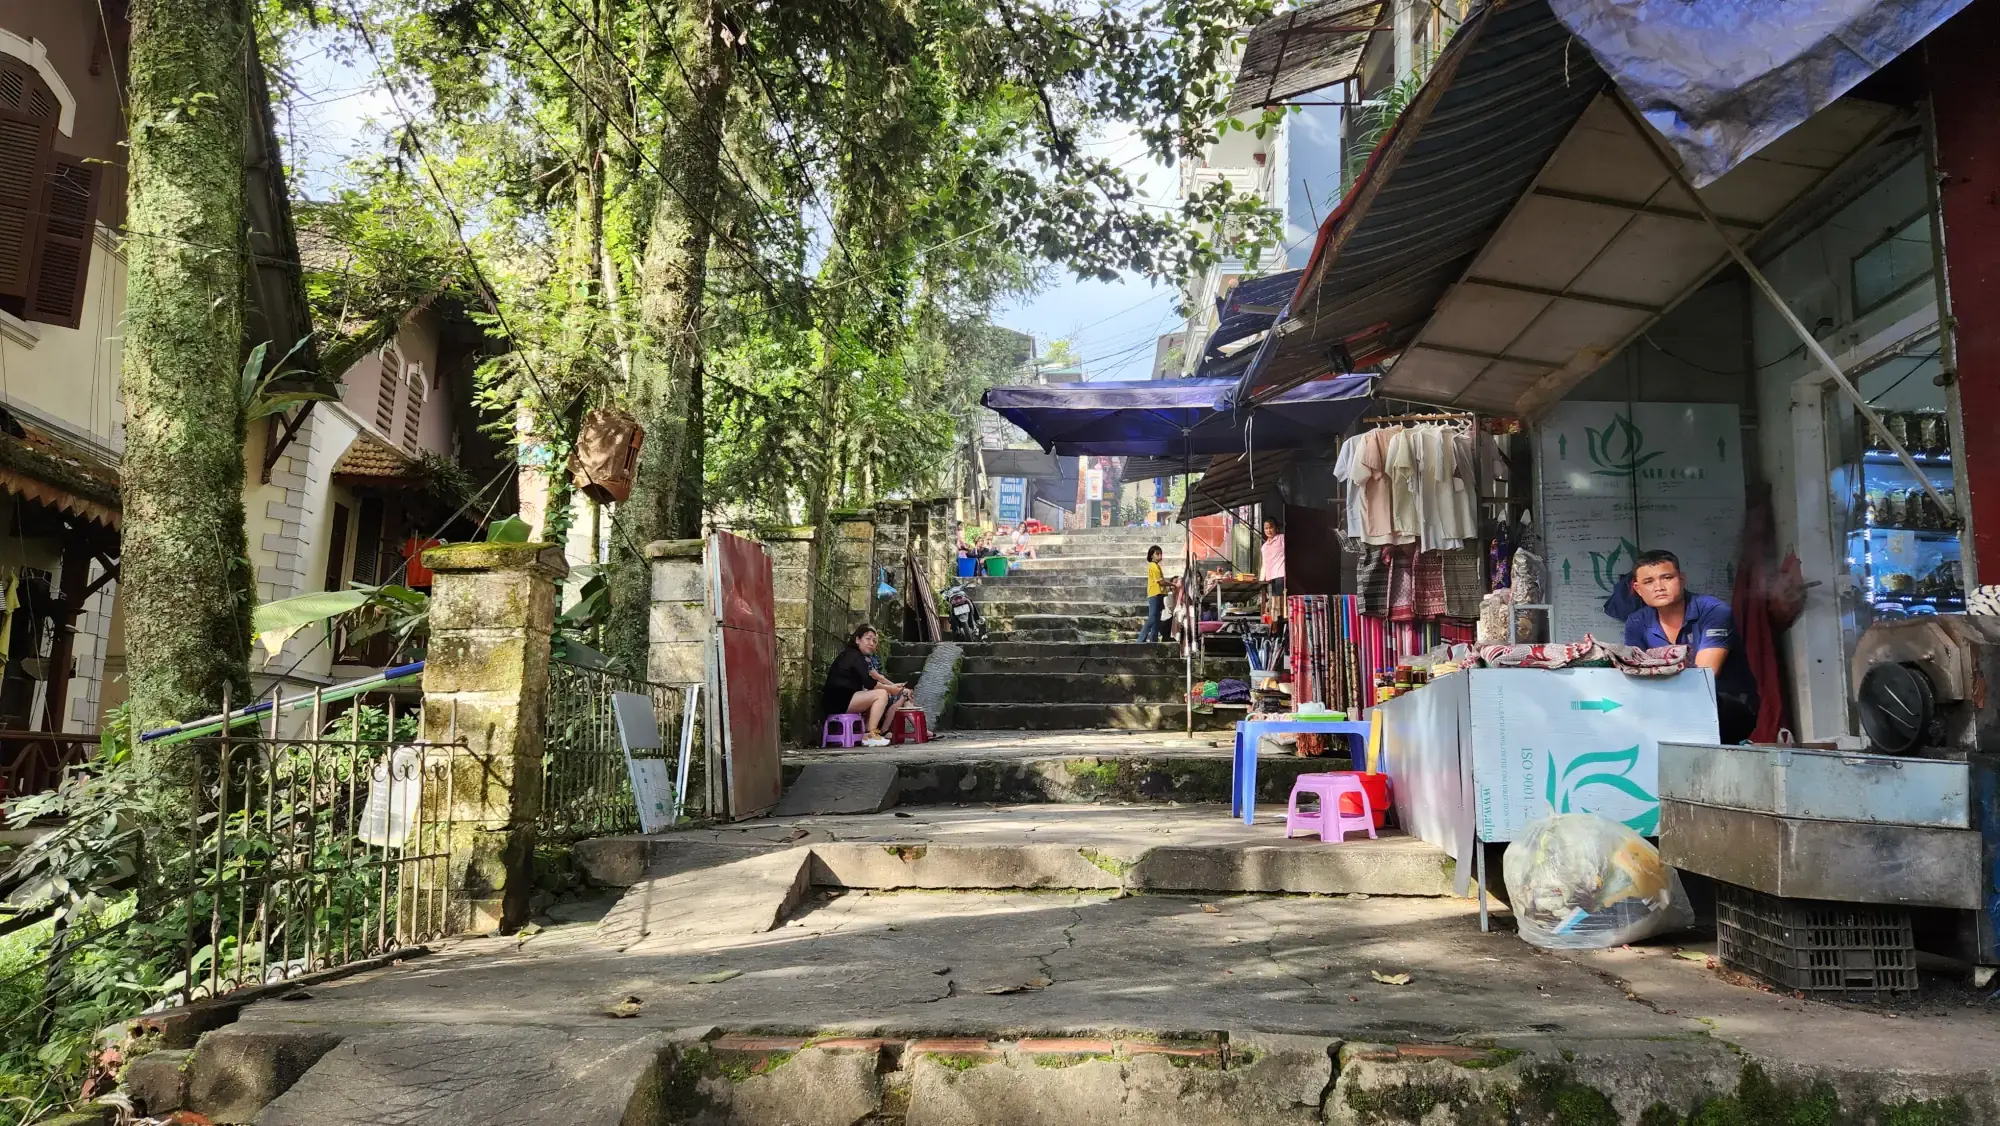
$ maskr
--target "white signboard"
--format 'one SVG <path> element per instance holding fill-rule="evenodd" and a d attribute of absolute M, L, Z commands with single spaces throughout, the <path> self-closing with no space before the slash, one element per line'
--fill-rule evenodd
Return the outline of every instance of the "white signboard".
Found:
<path fill-rule="evenodd" d="M 1633 677 L 1611 668 L 1481 669 L 1469 671 L 1475 823 L 1480 840 L 1511 841 L 1530 822 L 1553 813 L 1591 812 L 1625 824 L 1644 836 L 1658 836 L 1659 742 L 1718 743 L 1712 674 L 1696 668 L 1666 677 Z"/>
<path fill-rule="evenodd" d="M 674 825 L 674 788 L 668 761 L 661 759 L 628 758 L 627 764 L 641 825 L 641 831 L 648 834 L 669 831 Z"/>
<path fill-rule="evenodd" d="M 1092 466 L 1086 470 L 1086 501 L 1100 501 L 1104 498 L 1105 482 L 1105 472 L 1103 468 Z"/>
<path fill-rule="evenodd" d="M 1622 641 L 1622 623 L 1606 616 L 1602 607 L 1618 578 L 1629 573 L 1640 550 L 1666 549 L 1678 555 L 1690 590 L 1730 598 L 1745 503 L 1739 410 L 1733 405 L 1600 402 L 1561 402 L 1551 409 L 1537 431 L 1542 509 L 1536 513 L 1546 548 L 1549 599 L 1554 607 L 1553 637 L 1561 642 L 1579 640 L 1587 633 L 1612 641 Z"/>

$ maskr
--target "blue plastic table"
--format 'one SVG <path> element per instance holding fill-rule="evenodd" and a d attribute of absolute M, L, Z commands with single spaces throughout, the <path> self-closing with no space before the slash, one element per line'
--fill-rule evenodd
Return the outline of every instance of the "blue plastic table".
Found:
<path fill-rule="evenodd" d="M 1231 799 L 1233 816 L 1240 816 L 1246 825 L 1254 824 L 1257 748 L 1263 735 L 1283 733 L 1310 733 L 1346 735 L 1359 741 L 1359 753 L 1353 756 L 1354 769 L 1363 769 L 1368 751 L 1371 725 L 1365 721 L 1299 720 L 1244 720 L 1236 724 Z"/>

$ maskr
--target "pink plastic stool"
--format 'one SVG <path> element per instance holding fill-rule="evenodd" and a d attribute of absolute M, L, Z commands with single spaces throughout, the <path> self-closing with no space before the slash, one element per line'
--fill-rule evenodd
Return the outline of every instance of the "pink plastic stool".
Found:
<path fill-rule="evenodd" d="M 1361 782 L 1350 773 L 1320 773 L 1299 775 L 1291 792 L 1286 818 L 1286 835 L 1288 839 L 1301 830 L 1313 832 L 1323 841 L 1338 843 L 1344 840 L 1347 831 L 1364 828 L 1371 840 L 1377 836 L 1369 797 Z M 1319 804 L 1318 812 L 1301 812 L 1299 802 L 1301 794 L 1316 794 Z M 1342 812 L 1342 797 L 1352 795 L 1358 800 L 1359 812 L 1356 816 Z"/>
<path fill-rule="evenodd" d="M 857 713 L 841 713 L 827 716 L 823 729 L 822 746 L 838 745 L 848 749 L 860 744 L 865 736 L 865 717 Z"/>

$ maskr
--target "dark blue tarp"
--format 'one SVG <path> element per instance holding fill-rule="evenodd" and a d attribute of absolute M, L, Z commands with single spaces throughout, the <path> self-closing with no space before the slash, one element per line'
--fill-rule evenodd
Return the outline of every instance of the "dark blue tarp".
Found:
<path fill-rule="evenodd" d="M 1218 323 L 1206 342 L 1205 357 L 1210 360 L 1221 358 L 1220 347 L 1270 328 L 1298 285 L 1303 270 L 1290 270 L 1268 276 L 1244 280 L 1216 300 Z"/>
<path fill-rule="evenodd" d="M 984 394 L 983 402 L 1056 455 L 1200 457 L 1246 451 L 1314 448 L 1341 434 L 1367 409 L 1374 376 L 1346 375 L 1299 386 L 1254 411 L 1239 413 L 1229 408 L 1236 381 L 1224 378 L 1113 382 L 994 388 Z"/>
<path fill-rule="evenodd" d="M 1586 45 L 1600 66 L 1681 156 L 1696 186 L 1705 186 L 1827 105 L 1919 41 L 1968 4 L 1966 0 L 1548 0 L 1555 16 Z"/>

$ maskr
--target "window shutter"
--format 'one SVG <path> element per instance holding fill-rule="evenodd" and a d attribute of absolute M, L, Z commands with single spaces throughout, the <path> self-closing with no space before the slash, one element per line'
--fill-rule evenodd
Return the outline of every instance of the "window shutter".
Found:
<path fill-rule="evenodd" d="M 324 587 L 326 591 L 338 591 L 346 588 L 342 579 L 345 571 L 349 525 L 349 507 L 335 502 L 333 514 Z"/>
<path fill-rule="evenodd" d="M 355 540 L 354 564 L 351 573 L 352 581 L 366 585 L 375 585 L 380 581 L 378 564 L 381 552 L 384 523 L 383 501 L 377 497 L 364 497 L 360 500 Z"/>
<path fill-rule="evenodd" d="M 55 124 L 53 117 L 39 118 L 0 104 L 0 296 L 26 298 L 40 243 L 42 196 L 50 165 Z"/>
<path fill-rule="evenodd" d="M 421 422 L 427 397 L 427 383 L 423 364 L 411 363 L 407 380 L 410 394 L 405 407 L 403 423 L 402 443 L 407 452 L 414 454 L 417 450 Z"/>
<path fill-rule="evenodd" d="M 378 431 L 386 437 L 392 435 L 396 409 L 398 388 L 401 382 L 403 365 L 400 351 L 390 348 L 385 348 L 378 353 L 380 370 L 375 419 Z"/>
<path fill-rule="evenodd" d="M 41 75 L 25 61 L 10 57 L 0 58 L 0 106 L 19 110 L 34 118 L 55 121 L 60 113 L 59 103 Z"/>
<path fill-rule="evenodd" d="M 103 179 L 103 166 L 86 163 L 83 159 L 57 152 L 52 155 L 41 199 L 44 219 L 37 255 L 31 272 L 23 318 L 73 329 L 80 326 L 92 249 L 96 215 Z"/>

